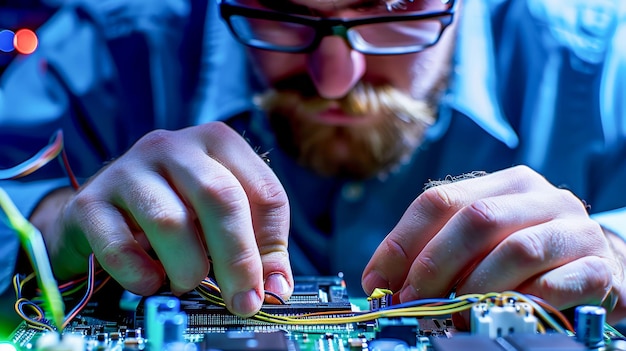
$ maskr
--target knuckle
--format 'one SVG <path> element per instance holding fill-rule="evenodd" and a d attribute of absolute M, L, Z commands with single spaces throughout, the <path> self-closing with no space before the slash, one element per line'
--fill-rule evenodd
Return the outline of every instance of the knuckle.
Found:
<path fill-rule="evenodd" d="M 109 167 L 99 176 L 98 175 L 99 186 L 107 186 L 108 181 L 112 190 L 121 191 L 119 186 L 123 185 L 131 189 L 137 188 L 138 177 L 138 173 L 136 169 L 125 164 L 127 160 L 120 160 Z M 116 186 L 119 189 L 115 189 Z"/>
<path fill-rule="evenodd" d="M 433 278 L 441 276 L 442 269 L 437 264 L 435 260 L 429 256 L 424 254 L 420 254 L 416 259 L 413 264 L 412 271 L 417 268 L 422 274 L 420 277 L 421 281 L 424 281 L 429 278 Z"/>
<path fill-rule="evenodd" d="M 514 235 L 509 237 L 502 243 L 505 254 L 505 256 L 517 261 L 522 265 L 531 263 L 544 261 L 546 258 L 546 253 L 542 241 L 534 234 L 520 235 Z"/>
<path fill-rule="evenodd" d="M 454 193 L 455 186 L 452 184 L 447 184 L 449 185 L 433 187 L 426 190 L 414 201 L 412 207 L 417 208 L 431 208 L 441 212 L 447 212 L 456 207 L 456 202 Z"/>
<path fill-rule="evenodd" d="M 125 261 L 121 259 L 127 255 L 129 256 L 134 253 L 134 248 L 128 243 L 120 241 L 110 241 L 103 247 L 98 251 L 98 259 L 102 265 L 110 269 L 114 270 L 118 270 L 122 268 Z"/>
<path fill-rule="evenodd" d="M 517 179 L 530 179 L 534 180 L 539 179 L 544 179 L 540 175 L 527 165 L 518 165 L 511 168 L 510 167 L 511 176 Z"/>
<path fill-rule="evenodd" d="M 484 230 L 492 228 L 497 228 L 499 225 L 499 218 L 498 214 L 500 210 L 494 202 L 488 199 L 482 199 L 477 201 L 476 201 L 470 205 L 465 207 L 460 211 L 460 215 L 464 217 L 467 221 L 468 226 L 476 230 Z"/>
<path fill-rule="evenodd" d="M 556 190 L 555 200 L 565 209 L 571 210 L 576 214 L 582 214 L 587 215 L 587 210 L 583 201 L 576 196 L 573 192 L 567 189 L 563 188 L 555 188 Z"/>
<path fill-rule="evenodd" d="M 523 177 L 526 176 L 535 175 L 536 173 L 529 166 L 525 165 L 517 165 L 515 166 L 510 168 L 510 170 L 519 176 Z"/>
<path fill-rule="evenodd" d="M 404 247 L 396 238 L 390 236 L 385 240 L 383 241 L 383 245 L 385 245 L 385 256 L 389 257 L 393 257 L 397 259 L 402 262 L 408 262 L 409 256 Z"/>
<path fill-rule="evenodd" d="M 570 248 L 578 250 L 580 254 L 586 256 L 592 254 L 596 254 L 609 249 L 608 243 L 600 225 L 592 219 L 587 218 L 586 220 L 574 221 L 566 219 L 562 219 L 554 220 L 554 229 L 559 231 L 562 244 Z M 553 240 L 552 244 L 558 244 L 557 240 Z"/>
<path fill-rule="evenodd" d="M 528 189 L 534 187 L 538 185 L 545 186 L 549 184 L 545 178 L 531 168 L 525 165 L 519 165 L 506 170 L 510 173 L 509 175 L 510 177 L 520 190 Z"/>
<path fill-rule="evenodd" d="M 250 201 L 254 204 L 263 208 L 275 209 L 285 207 L 288 203 L 288 198 L 280 183 L 272 180 L 262 180 L 254 189 L 250 197 Z"/>
<path fill-rule="evenodd" d="M 204 124 L 199 127 L 202 134 L 206 135 L 206 137 L 209 137 L 218 141 L 226 136 L 230 136 L 236 134 L 238 134 L 229 126 L 221 121 L 217 121 Z"/>
<path fill-rule="evenodd" d="M 200 201 L 209 204 L 214 204 L 215 207 L 223 213 L 228 213 L 231 211 L 237 211 L 244 205 L 243 202 L 247 200 L 244 190 L 234 176 L 230 175 L 224 175 L 220 176 L 215 176 L 200 182 L 199 186 L 199 191 L 197 195 Z"/>
<path fill-rule="evenodd" d="M 280 183 L 271 180 L 262 182 L 252 190 L 252 192 L 249 196 L 250 205 L 256 209 L 262 212 L 265 216 L 269 216 L 276 219 L 278 221 L 282 221 L 283 219 L 288 217 L 289 211 L 289 205 L 288 198 Z"/>
<path fill-rule="evenodd" d="M 139 140 L 136 144 L 136 148 L 141 152 L 145 152 L 147 151 L 152 152 L 166 150 L 171 149 L 175 144 L 174 132 L 162 129 L 158 129 L 148 133 Z"/>
<path fill-rule="evenodd" d="M 102 212 L 107 208 L 108 204 L 96 194 L 84 191 L 76 194 L 72 200 L 67 205 L 66 210 L 64 213 L 65 219 L 74 226 L 81 227 L 86 223 L 98 225 L 97 221 L 99 220 Z"/>
<path fill-rule="evenodd" d="M 578 235 L 593 239 L 594 241 L 592 245 L 595 247 L 600 246 L 598 247 L 606 246 L 607 240 L 602 228 L 599 223 L 589 218 L 578 225 L 573 232 L 576 233 L 581 233 L 576 235 Z"/>
<path fill-rule="evenodd" d="M 288 264 L 289 260 L 289 255 L 287 250 L 285 246 L 279 245 L 265 245 L 259 248 L 259 250 L 264 267 L 274 267 L 283 265 Z"/>
<path fill-rule="evenodd" d="M 151 223 L 162 232 L 180 232 L 190 224 L 190 216 L 185 210 L 174 210 L 167 208 L 158 207 L 151 209 L 147 216 L 149 223 Z"/>
<path fill-rule="evenodd" d="M 75 213 L 88 213 L 86 214 L 92 213 L 95 209 L 96 205 L 99 201 L 98 197 L 86 191 L 81 191 L 76 194 L 70 202 L 68 202 L 68 209 Z"/>
<path fill-rule="evenodd" d="M 233 130 L 225 123 L 221 121 L 214 121 L 216 122 L 212 122 L 205 125 L 208 131 L 212 133 L 218 133 L 216 134 L 227 133 L 231 133 Z"/>
<path fill-rule="evenodd" d="M 254 267 L 259 261 L 259 254 L 256 248 L 240 248 L 235 255 L 230 255 L 225 258 L 224 264 L 231 269 L 237 271 L 243 271 L 248 272 L 248 267 Z"/>

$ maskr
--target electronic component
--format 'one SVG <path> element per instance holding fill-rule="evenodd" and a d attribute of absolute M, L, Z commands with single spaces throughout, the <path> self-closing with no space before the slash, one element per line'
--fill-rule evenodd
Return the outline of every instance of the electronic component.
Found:
<path fill-rule="evenodd" d="M 515 334 L 499 340 L 496 340 L 503 346 L 511 345 L 513 350 L 524 351 L 580 351 L 589 350 L 582 344 L 577 342 L 575 339 L 564 334 L 554 333 L 546 334 L 529 333 L 525 334 Z"/>
<path fill-rule="evenodd" d="M 423 299 L 367 310 L 371 300 L 349 298 L 344 283 L 340 277 L 296 277 L 294 294 L 287 302 L 275 297 L 263 305 L 261 313 L 245 319 L 230 314 L 223 303 L 218 285 L 209 279 L 193 292 L 179 297 L 163 294 L 136 300 L 131 314 L 105 311 L 111 302 L 110 294 L 102 294 L 102 307 L 97 299 L 73 319 L 66 321 L 67 326 L 60 335 L 55 332 L 46 333 L 25 321 L 13 334 L 11 340 L 17 351 L 285 351 L 330 351 L 334 350 L 367 351 L 450 351 L 454 350 L 509 351 L 589 351 L 594 348 L 585 345 L 585 339 L 597 340 L 598 336 L 605 338 L 606 350 L 622 350 L 618 341 L 624 337 L 612 327 L 598 328 L 604 319 L 596 319 L 598 311 L 594 308 L 583 309 L 577 320 L 579 330 L 581 342 L 575 336 L 575 330 L 561 313 L 539 299 L 513 292 L 462 295 L 449 299 Z M 457 330 L 452 319 L 453 313 L 472 311 L 472 333 Z M 64 345 L 73 338 L 79 342 Z"/>
<path fill-rule="evenodd" d="M 258 351 L 293 351 L 295 348 L 293 341 L 288 339 L 285 332 L 278 331 L 267 333 L 242 332 L 236 331 L 228 331 L 223 333 L 214 333 L 206 334 L 201 345 L 202 351 L 247 351 L 251 350 Z"/>
<path fill-rule="evenodd" d="M 583 344 L 576 342 L 576 340 L 564 334 L 512 334 L 506 337 L 500 338 L 491 338 L 486 335 L 479 335 L 463 334 L 450 338 L 431 338 L 431 343 L 434 351 L 448 351 L 469 350 L 492 351 L 583 351 L 588 350 Z"/>
<path fill-rule="evenodd" d="M 379 309 L 386 308 L 392 305 L 392 301 L 393 293 L 391 290 L 385 289 L 376 288 L 368 298 L 369 303 L 371 311 L 375 311 Z"/>
<path fill-rule="evenodd" d="M 149 341 L 150 348 L 157 350 L 166 350 L 175 348 L 176 344 L 185 343 L 183 336 L 186 331 L 187 325 L 187 317 L 185 313 L 180 311 L 180 301 L 178 298 L 166 296 L 153 296 L 146 299 L 145 303 L 146 321 L 145 326 L 146 336 Z"/>
<path fill-rule="evenodd" d="M 278 330 L 309 332 L 344 332 L 354 330 L 354 325 L 350 323 L 327 325 L 283 325 L 251 319 L 246 319 L 233 315 L 224 307 L 209 303 L 195 291 L 181 296 L 180 310 L 187 315 L 187 333 L 198 335 L 214 332 L 223 332 L 235 328 L 244 331 L 263 331 L 268 332 Z M 337 277 L 296 277 L 294 291 L 288 302 L 284 304 L 264 304 L 261 311 L 278 316 L 288 316 L 324 312 L 329 317 L 340 315 L 349 317 L 352 307 L 347 292 L 342 280 Z M 135 315 L 135 328 L 143 328 L 147 315 L 146 304 L 140 304 Z M 172 298 L 172 296 L 162 295 L 161 298 Z"/>
<path fill-rule="evenodd" d="M 590 348 L 598 348 L 604 346 L 604 329 L 606 310 L 600 306 L 590 306 L 580 306 L 575 309 L 575 323 L 576 339 Z"/>
<path fill-rule="evenodd" d="M 411 351 L 410 347 L 405 342 L 401 340 L 391 339 L 376 339 L 369 344 L 369 350 L 377 350 L 383 351 L 387 350 L 394 351 Z"/>
<path fill-rule="evenodd" d="M 410 317 L 401 317 L 397 318 L 381 318 L 377 320 L 378 324 L 378 331 L 376 334 L 376 339 L 393 339 L 400 340 L 411 346 L 416 346 L 417 342 L 417 337 L 419 326 L 418 318 Z"/>
<path fill-rule="evenodd" d="M 517 333 L 535 333 L 537 329 L 537 319 L 533 314 L 531 306 L 526 303 L 511 301 L 513 302 L 506 302 L 501 305 L 486 303 L 480 303 L 473 306 L 471 310 L 471 330 L 472 334 L 489 336 L 491 338 L 501 337 Z"/>

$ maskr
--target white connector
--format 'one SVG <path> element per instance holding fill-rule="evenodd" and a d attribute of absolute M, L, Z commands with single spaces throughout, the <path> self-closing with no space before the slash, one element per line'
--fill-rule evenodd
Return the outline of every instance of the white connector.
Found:
<path fill-rule="evenodd" d="M 493 339 L 506 336 L 517 333 L 536 333 L 538 320 L 533 313 L 532 307 L 528 303 L 514 302 L 502 306 L 485 303 L 481 303 L 473 306 L 471 312 L 471 333 L 477 335 L 483 335 Z"/>

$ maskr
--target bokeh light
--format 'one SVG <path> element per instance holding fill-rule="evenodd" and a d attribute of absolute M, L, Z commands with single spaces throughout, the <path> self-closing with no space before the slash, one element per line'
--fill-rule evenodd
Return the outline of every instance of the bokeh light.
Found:
<path fill-rule="evenodd" d="M 6 29 L 4 30 L 0 30 L 0 51 L 5 52 L 10 52 L 14 50 L 13 40 L 15 35 L 13 31 Z"/>
<path fill-rule="evenodd" d="M 28 29 L 19 29 L 15 34 L 13 41 L 15 48 L 19 53 L 26 54 L 30 54 L 35 51 L 38 45 L 38 39 L 36 35 L 32 30 Z"/>
<path fill-rule="evenodd" d="M 0 342 L 0 351 L 16 351 L 16 347 L 13 345 L 9 343 L 5 342 Z"/>

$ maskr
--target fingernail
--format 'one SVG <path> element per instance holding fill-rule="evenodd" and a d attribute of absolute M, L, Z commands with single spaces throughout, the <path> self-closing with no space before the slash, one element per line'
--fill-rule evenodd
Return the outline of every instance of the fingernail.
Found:
<path fill-rule="evenodd" d="M 370 271 L 362 280 L 362 285 L 363 289 L 370 293 L 377 288 L 382 288 L 387 289 L 389 284 L 387 280 L 382 278 L 379 273 L 375 271 Z"/>
<path fill-rule="evenodd" d="M 261 305 L 261 299 L 259 295 L 256 290 L 253 289 L 248 291 L 242 292 L 235 294 L 232 301 L 233 301 L 232 311 L 233 313 L 242 317 L 249 317 L 255 314 L 260 309 Z"/>
<path fill-rule="evenodd" d="M 265 289 L 280 295 L 281 297 L 285 297 L 291 294 L 291 288 L 286 279 L 283 275 L 278 273 L 275 273 L 268 276 L 265 281 Z"/>
<path fill-rule="evenodd" d="M 400 290 L 399 295 L 400 301 L 403 302 L 411 301 L 419 299 L 419 295 L 418 292 L 413 286 L 409 285 L 406 285 Z"/>

